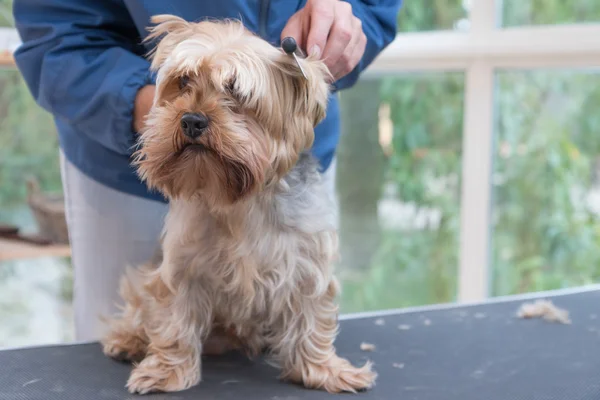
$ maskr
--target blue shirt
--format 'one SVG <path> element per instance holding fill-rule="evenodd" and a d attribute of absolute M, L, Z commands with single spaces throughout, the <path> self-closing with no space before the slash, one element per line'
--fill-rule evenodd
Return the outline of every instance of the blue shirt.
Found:
<path fill-rule="evenodd" d="M 23 43 L 15 52 L 16 63 L 37 103 L 53 115 L 58 131 L 60 145 L 67 159 L 88 176 L 114 189 L 147 198 L 165 201 L 159 193 L 149 191 L 129 163 L 136 135 L 131 126 L 135 95 L 142 86 L 154 83 L 154 76 L 149 71 L 149 62 L 145 56 L 150 49 L 140 43 L 146 35 L 150 17 L 157 14 L 173 14 L 194 22 L 207 17 L 241 19 L 246 27 L 278 47 L 281 32 L 290 17 L 305 5 L 305 0 L 13 0 L 13 11 L 17 29 Z M 351 87 L 357 80 L 360 74 L 395 37 L 401 0 L 347 0 L 352 4 L 354 15 L 362 21 L 363 30 L 368 40 L 366 51 L 360 63 L 351 73 L 335 83 L 328 107 L 326 119 L 316 128 L 312 152 L 318 158 L 323 169 L 327 169 L 335 153 L 340 134 L 339 107 L 335 91 Z"/>

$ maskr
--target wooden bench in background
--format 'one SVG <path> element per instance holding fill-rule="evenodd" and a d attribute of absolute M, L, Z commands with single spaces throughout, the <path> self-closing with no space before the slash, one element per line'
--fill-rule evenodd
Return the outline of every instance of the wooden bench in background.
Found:
<path fill-rule="evenodd" d="M 71 254 L 70 246 L 66 245 L 38 245 L 10 239 L 0 238 L 0 261 L 6 261 L 20 259 L 29 259 L 45 257 L 69 257 Z"/>

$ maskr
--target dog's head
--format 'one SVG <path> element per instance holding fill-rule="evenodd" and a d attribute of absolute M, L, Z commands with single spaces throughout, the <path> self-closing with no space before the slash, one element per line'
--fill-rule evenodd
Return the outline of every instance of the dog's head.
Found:
<path fill-rule="evenodd" d="M 150 187 L 158 189 L 169 198 L 187 198 L 200 195 L 215 206 L 232 204 L 252 194 L 286 174 L 298 159 L 299 153 L 311 147 L 314 139 L 314 128 L 325 116 L 329 87 L 329 73 L 323 62 L 311 58 L 299 59 L 307 76 L 305 80 L 294 58 L 245 29 L 241 23 L 234 21 L 207 21 L 192 23 L 169 15 L 153 17 L 154 26 L 149 37 L 160 39 L 152 55 L 152 68 L 158 73 L 155 101 L 139 139 L 139 146 L 134 159 L 140 175 Z"/>

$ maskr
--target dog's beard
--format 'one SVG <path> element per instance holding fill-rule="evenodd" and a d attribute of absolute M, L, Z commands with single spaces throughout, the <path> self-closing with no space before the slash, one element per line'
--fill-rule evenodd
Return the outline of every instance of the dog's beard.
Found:
<path fill-rule="evenodd" d="M 210 205 L 214 207 L 226 206 L 240 201 L 259 189 L 264 182 L 269 169 L 269 161 L 266 155 L 268 145 L 264 139 L 268 136 L 261 132 L 257 124 L 241 115 L 236 115 L 226 112 L 220 118 L 224 121 L 220 124 L 217 117 L 209 130 L 198 139 L 192 140 L 184 136 L 179 127 L 179 121 L 182 113 L 176 105 L 166 105 L 152 110 L 147 121 L 147 128 L 140 138 L 140 147 L 135 156 L 134 163 L 141 177 L 149 187 L 158 190 L 171 199 L 201 197 Z"/>

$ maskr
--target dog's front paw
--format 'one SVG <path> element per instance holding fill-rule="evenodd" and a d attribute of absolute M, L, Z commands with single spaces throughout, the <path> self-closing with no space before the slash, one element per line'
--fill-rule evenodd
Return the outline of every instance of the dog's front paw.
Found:
<path fill-rule="evenodd" d="M 132 372 L 126 386 L 130 393 L 146 394 L 153 392 L 173 392 L 185 390 L 199 383 L 200 379 L 200 371 L 197 365 L 189 360 L 185 360 L 181 363 L 176 365 L 172 365 L 165 363 L 156 355 L 151 355 L 143 360 Z"/>
<path fill-rule="evenodd" d="M 112 335 L 102 341 L 104 354 L 107 356 L 120 361 L 132 361 L 137 362 L 142 360 L 146 353 L 146 343 L 141 339 L 133 335 L 126 338 L 114 335 Z"/>
<path fill-rule="evenodd" d="M 361 390 L 369 389 L 374 385 L 377 375 L 372 369 L 372 363 L 368 362 L 363 366 L 359 368 L 355 367 L 346 359 L 335 356 L 330 362 L 323 364 L 310 364 L 303 375 L 302 380 L 303 385 L 309 388 L 322 389 L 332 393 L 349 392 L 354 393 Z"/>
<path fill-rule="evenodd" d="M 372 363 L 368 362 L 363 366 L 359 368 L 352 366 L 349 361 L 341 358 L 337 360 L 337 364 L 328 367 L 331 375 L 330 376 L 325 383 L 324 388 L 326 390 L 333 393 L 344 392 L 355 392 L 361 390 L 369 389 L 374 385 L 377 375 L 372 369 Z"/>

